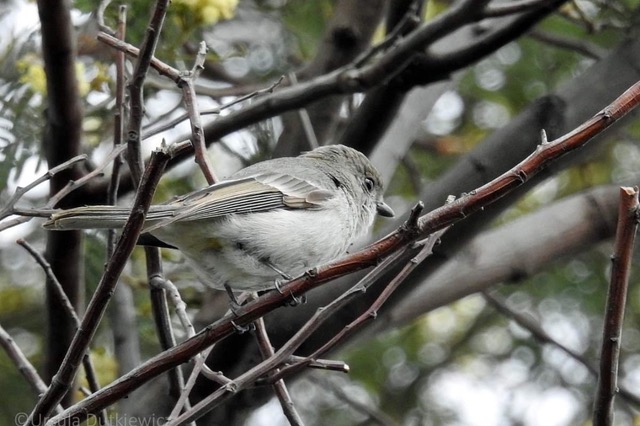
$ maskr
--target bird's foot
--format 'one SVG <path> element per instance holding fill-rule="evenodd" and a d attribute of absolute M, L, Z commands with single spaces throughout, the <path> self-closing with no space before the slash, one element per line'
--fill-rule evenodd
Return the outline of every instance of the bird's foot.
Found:
<path fill-rule="evenodd" d="M 290 306 L 297 306 L 301 304 L 306 303 L 306 295 L 304 295 L 300 297 L 296 297 L 293 293 L 289 292 L 290 299 L 287 301 L 287 305 Z M 285 295 L 281 287 L 279 280 L 275 280 L 274 286 L 277 291 L 281 294 Z"/>

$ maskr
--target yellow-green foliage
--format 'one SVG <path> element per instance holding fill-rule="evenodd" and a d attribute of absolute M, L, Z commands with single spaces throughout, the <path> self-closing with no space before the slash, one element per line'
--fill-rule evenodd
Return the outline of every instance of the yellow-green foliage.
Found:
<path fill-rule="evenodd" d="M 16 62 L 16 67 L 20 74 L 20 82 L 29 86 L 33 92 L 41 94 L 46 94 L 47 90 L 46 85 L 46 75 L 41 60 L 34 54 L 27 54 Z M 84 96 L 90 92 L 90 84 L 85 77 L 85 68 L 84 64 L 76 61 L 75 68 L 80 95 Z"/>
<path fill-rule="evenodd" d="M 20 78 L 19 81 L 29 86 L 33 92 L 44 94 L 46 93 L 46 75 L 43 67 L 35 55 L 31 54 L 27 54 L 16 62 L 17 69 L 20 74 Z"/>
<path fill-rule="evenodd" d="M 194 22 L 197 25 L 210 25 L 224 19 L 229 19 L 233 17 L 239 0 L 175 0 L 172 5 L 178 10 L 184 9 L 184 10 Z"/>

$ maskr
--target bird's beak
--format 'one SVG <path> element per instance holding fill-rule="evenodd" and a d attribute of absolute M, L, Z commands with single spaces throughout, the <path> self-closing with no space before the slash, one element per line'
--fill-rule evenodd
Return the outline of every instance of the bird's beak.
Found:
<path fill-rule="evenodd" d="M 376 209 L 378 214 L 385 217 L 394 217 L 394 213 L 392 209 L 385 203 L 381 201 L 380 201 L 376 203 Z"/>

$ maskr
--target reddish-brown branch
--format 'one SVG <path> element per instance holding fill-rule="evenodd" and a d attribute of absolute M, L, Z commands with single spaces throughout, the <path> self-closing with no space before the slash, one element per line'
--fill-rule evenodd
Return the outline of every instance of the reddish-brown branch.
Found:
<path fill-rule="evenodd" d="M 270 292 L 240 308 L 236 317 L 228 315 L 210 325 L 195 336 L 152 358 L 136 369 L 52 419 L 51 425 L 69 424 L 113 403 L 159 374 L 185 362 L 204 349 L 234 332 L 234 324 L 245 325 L 284 304 L 292 296 L 299 296 L 324 283 L 361 269 L 375 265 L 378 261 L 411 242 L 452 224 L 490 204 L 521 184 L 557 158 L 584 145 L 593 137 L 618 120 L 640 102 L 640 83 L 636 83 L 605 109 L 576 129 L 564 136 L 540 146 L 534 153 L 511 170 L 485 185 L 453 202 L 420 217 L 416 229 L 403 227 L 360 251 L 324 266 L 295 279 L 281 287 L 282 292 Z"/>
<path fill-rule="evenodd" d="M 192 409 L 184 413 L 176 419 L 167 423 L 167 426 L 177 426 L 185 422 L 196 420 L 214 408 L 257 381 L 261 377 L 272 371 L 276 371 L 310 335 L 316 331 L 323 322 L 333 315 L 355 297 L 365 291 L 365 285 L 356 285 L 325 307 L 318 309 L 311 319 L 272 356 L 244 373 L 225 386 L 219 388 L 205 398 L 194 405 Z M 377 269 L 372 271 L 368 275 L 374 274 Z M 389 262 L 386 258 L 384 262 Z"/>
<path fill-rule="evenodd" d="M 447 228 L 434 232 L 429 236 L 423 247 L 417 255 L 409 260 L 409 261 L 397 275 L 392 279 L 379 296 L 365 312 L 345 327 L 331 339 L 320 348 L 314 352 L 311 358 L 316 359 L 334 347 L 340 342 L 359 329 L 368 321 L 375 318 L 378 311 L 396 289 L 417 266 L 427 257 L 432 254 L 432 249 Z"/>
<path fill-rule="evenodd" d="M 420 220 L 419 225 L 424 236 L 464 218 L 500 198 L 528 180 L 547 166 L 567 153 L 583 146 L 595 136 L 603 131 L 621 118 L 640 103 L 640 82 L 637 82 L 609 105 L 577 128 L 553 141 L 539 145 L 535 152 L 510 170 L 490 182 L 449 204 L 424 215 Z"/>
<path fill-rule="evenodd" d="M 26 424 L 30 425 L 43 424 L 53 409 L 69 390 L 78 369 L 80 361 L 94 335 L 122 271 L 136 243 L 144 223 L 145 216 L 151 203 L 152 196 L 166 164 L 170 156 L 162 151 L 155 151 L 142 179 L 131 214 L 124 227 L 122 236 L 117 243 L 115 251 L 106 268 L 103 276 L 88 306 L 80 326 L 73 339 L 62 364 L 48 390 L 38 402 Z"/>
<path fill-rule="evenodd" d="M 616 235 L 612 265 L 611 280 L 607 298 L 605 313 L 598 385 L 595 398 L 593 425 L 598 426 L 610 426 L 613 422 L 613 406 L 615 395 L 618 391 L 617 386 L 617 379 L 623 320 L 628 290 L 628 284 L 635 237 L 638 225 L 639 204 L 638 197 L 638 188 L 622 187 L 620 191 L 620 199 Z"/>

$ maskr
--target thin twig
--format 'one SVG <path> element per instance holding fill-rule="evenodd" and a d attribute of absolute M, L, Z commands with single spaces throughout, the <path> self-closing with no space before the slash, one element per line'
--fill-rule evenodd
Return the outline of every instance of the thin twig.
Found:
<path fill-rule="evenodd" d="M 73 305 L 66 294 L 48 262 L 45 259 L 36 249 L 23 239 L 19 239 L 15 242 L 23 247 L 34 259 L 40 266 L 51 283 L 53 293 L 60 302 L 67 314 L 76 324 L 77 327 L 81 323 Z"/>
<path fill-rule="evenodd" d="M 162 350 L 166 350 L 176 345 L 176 343 L 170 318 L 167 300 L 166 282 L 163 271 L 159 249 L 154 247 L 145 247 L 145 252 L 147 268 L 147 277 L 149 284 L 153 315 L 156 326 L 156 333 L 160 341 Z M 185 386 L 184 375 L 181 368 L 174 368 L 168 372 L 170 389 L 169 390 L 170 395 L 174 397 L 180 406 L 178 413 L 183 406 L 188 410 L 191 406 L 188 398 L 183 399 L 182 397 Z M 196 357 L 197 363 L 200 357 Z"/>
<path fill-rule="evenodd" d="M 296 409 L 288 391 L 285 383 L 283 379 L 279 379 L 273 383 L 274 390 L 282 408 L 284 414 L 291 426 L 304 425 L 303 421 Z M 268 359 L 274 355 L 274 350 L 267 333 L 264 321 L 262 317 L 253 322 L 256 326 L 256 336 L 261 354 L 264 360 Z"/>
<path fill-rule="evenodd" d="M 260 89 L 250 93 L 246 94 L 218 107 L 201 111 L 199 115 L 219 114 L 224 110 L 239 104 L 245 101 L 265 94 L 272 93 L 276 87 L 278 87 L 282 82 L 285 76 L 281 76 L 278 80 L 273 83 L 268 87 Z M 175 126 L 189 118 L 189 113 L 185 113 L 162 125 L 157 126 L 150 129 L 143 134 L 143 139 L 145 139 L 175 127 Z"/>
<path fill-rule="evenodd" d="M 232 380 L 227 378 L 222 372 L 213 372 L 206 366 L 205 362 L 214 346 L 210 346 L 195 357 L 195 362 L 192 370 L 186 383 L 181 389 L 180 395 L 169 416 L 164 420 L 169 421 L 178 417 L 183 410 L 189 410 L 191 407 L 188 398 L 195 384 L 197 379 L 201 373 L 206 377 L 224 386 L 232 383 Z"/>
<path fill-rule="evenodd" d="M 24 354 L 7 331 L 0 325 L 0 346 L 4 349 L 10 360 L 14 363 L 18 370 L 23 376 L 36 394 L 37 395 L 43 394 L 47 390 L 47 386 L 38 374 L 36 369 Z M 62 407 L 58 404 L 55 409 L 56 413 L 62 413 Z"/>
<path fill-rule="evenodd" d="M 147 268 L 147 277 L 149 285 L 151 302 L 154 321 L 156 326 L 156 331 L 162 350 L 166 350 L 176 345 L 176 343 L 170 318 L 166 292 L 163 288 L 163 284 L 165 280 L 161 260 L 159 249 L 152 247 L 146 247 L 145 252 Z M 184 375 L 181 368 L 175 368 L 168 371 L 169 385 L 169 394 L 177 400 L 181 398 L 182 393 L 185 386 Z M 190 403 L 187 398 L 182 405 L 187 408 L 190 408 Z"/>
<path fill-rule="evenodd" d="M 129 121 L 127 129 L 127 160 L 132 174 L 134 185 L 137 185 L 141 178 L 143 166 L 142 157 L 140 151 L 140 145 L 142 124 L 142 120 L 144 115 L 143 88 L 145 78 L 153 58 L 169 4 L 169 0 L 156 0 L 152 15 L 149 22 L 140 50 L 140 54 L 136 63 L 130 86 L 129 84 L 130 104 L 130 112 Z"/>
<path fill-rule="evenodd" d="M 299 117 L 310 150 L 312 150 L 318 147 L 319 143 L 315 132 L 307 108 L 301 108 L 297 110 Z M 295 72 L 291 72 L 287 75 L 292 85 L 294 85 L 298 83 Z"/>
<path fill-rule="evenodd" d="M 23 247 L 34 259 L 40 266 L 43 270 L 47 278 L 46 283 L 50 285 L 52 292 L 66 313 L 74 323 L 75 327 L 79 328 L 81 324 L 74 307 L 54 273 L 50 265 L 46 260 L 36 249 L 23 239 L 19 239 L 15 242 Z M 85 375 L 91 392 L 97 392 L 100 388 L 92 361 L 88 348 L 82 358 L 82 363 L 85 371 Z M 101 425 L 106 423 L 106 412 L 101 410 L 98 417 Z"/>
<path fill-rule="evenodd" d="M 120 51 L 116 51 L 115 57 L 116 67 L 116 89 L 114 123 L 114 138 L 113 142 L 114 148 L 121 146 L 124 140 L 126 104 L 125 103 L 125 86 L 126 80 L 125 71 L 126 59 L 124 53 Z M 110 205 L 115 205 L 117 201 L 117 196 L 120 179 L 120 170 L 123 161 L 121 154 L 114 155 L 113 165 L 110 183 L 107 194 L 107 203 Z M 116 37 L 120 40 L 124 40 L 126 35 L 127 5 L 119 5 L 118 24 Z M 114 242 L 115 230 L 110 230 L 109 235 L 110 241 Z M 112 244 L 108 244 L 108 250 L 112 248 Z"/>
<path fill-rule="evenodd" d="M 135 309 L 131 289 L 124 285 L 118 285 L 114 291 L 113 300 L 109 307 L 109 314 L 114 342 L 114 348 L 120 374 L 127 372 L 139 365 L 141 360 L 140 349 L 135 316 Z M 113 142 L 114 151 L 123 145 L 126 115 L 125 91 L 126 87 L 125 64 L 125 53 L 116 50 L 115 59 L 116 79 Z M 117 205 L 118 191 L 120 183 L 121 168 L 123 161 L 121 154 L 112 155 L 113 162 L 107 195 L 107 205 Z M 127 5 L 120 5 L 118 9 L 118 16 L 116 38 L 124 40 L 126 33 Z M 106 262 L 114 253 L 117 231 L 110 228 L 107 232 L 106 251 Z"/>
<path fill-rule="evenodd" d="M 195 358 L 195 363 L 187 381 L 180 387 L 178 396 L 170 414 L 165 420 L 170 421 L 178 417 L 183 410 L 189 410 L 191 407 L 189 399 L 189 396 L 204 366 L 206 359 L 213 348 L 213 346 L 208 348 L 197 356 Z"/>
<path fill-rule="evenodd" d="M 344 361 L 340 361 L 324 359 L 316 359 L 308 362 L 307 367 L 316 369 L 334 371 L 342 373 L 349 373 L 350 368 Z M 293 355 L 289 358 L 288 363 L 290 364 L 298 362 L 302 360 L 308 360 L 308 357 L 304 357 Z"/>
<path fill-rule="evenodd" d="M 595 396 L 593 422 L 594 426 L 608 426 L 613 424 L 613 406 L 615 395 L 618 391 L 618 371 L 622 330 L 627 297 L 630 271 L 633 253 L 633 249 L 638 223 L 638 217 L 640 206 L 638 198 L 638 188 L 622 187 L 620 191 L 620 199 L 614 251 L 612 258 L 611 280 L 608 292 L 605 312 L 598 384 Z"/>
<path fill-rule="evenodd" d="M 14 214 L 15 209 L 15 204 L 28 192 L 42 183 L 48 180 L 61 171 L 66 170 L 74 166 L 76 163 L 84 161 L 87 159 L 87 155 L 83 154 L 74 157 L 50 169 L 42 175 L 24 187 L 17 187 L 14 193 L 0 212 L 0 220 Z"/>
<path fill-rule="evenodd" d="M 537 341 L 552 345 L 556 347 L 573 359 L 585 367 L 590 374 L 597 378 L 598 374 L 597 368 L 591 363 L 589 359 L 582 354 L 570 348 L 547 333 L 540 324 L 541 324 L 540 318 L 536 318 L 529 314 L 525 314 L 512 308 L 503 300 L 495 294 L 484 290 L 482 293 L 484 299 L 498 312 L 514 321 L 520 326 L 530 332 Z M 637 407 L 640 407 L 640 397 L 635 395 L 631 390 L 621 386 L 620 391 L 621 396 L 627 401 Z"/>
<path fill-rule="evenodd" d="M 193 337 L 196 333 L 187 313 L 187 305 L 182 299 L 177 287 L 169 280 L 165 279 L 155 274 L 152 278 L 154 281 L 154 287 L 164 290 L 169 300 L 173 303 L 175 311 L 186 333 L 187 338 Z M 205 358 L 202 354 L 197 354 L 195 358 L 201 360 L 201 373 L 206 377 L 220 384 L 226 384 L 231 381 L 221 374 L 211 370 L 204 364 Z"/>
<path fill-rule="evenodd" d="M 164 350 L 176 345 L 175 342 L 166 304 L 168 294 L 174 305 L 177 314 L 189 338 L 195 334 L 194 328 L 188 317 L 186 310 L 187 305 L 182 299 L 178 290 L 173 283 L 164 278 L 160 258 L 155 247 L 156 252 L 147 251 L 147 262 L 149 273 L 148 279 L 152 290 L 152 302 L 163 304 L 155 308 L 157 330 L 161 339 Z M 189 410 L 191 406 L 188 397 L 198 377 L 201 373 L 206 377 L 222 385 L 228 384 L 231 380 L 227 378 L 220 372 L 214 372 L 205 365 L 206 359 L 213 347 L 209 347 L 203 352 L 195 356 L 194 366 L 186 383 L 184 381 L 182 370 L 178 368 L 171 370 L 175 374 L 170 377 L 171 385 L 171 392 L 176 398 L 176 403 L 170 414 L 166 419 L 167 421 L 178 416 L 183 409 Z"/>
<path fill-rule="evenodd" d="M 145 261 L 147 268 L 147 279 L 149 287 L 152 311 L 156 332 L 161 348 L 163 351 L 175 346 L 176 342 L 171 321 L 166 293 L 163 287 L 164 279 L 164 272 L 162 266 L 161 256 L 159 250 L 145 250 Z M 170 389 L 169 393 L 177 399 L 184 384 L 184 379 L 181 380 L 171 372 L 182 370 L 178 369 L 171 369 L 169 376 Z"/>
<path fill-rule="evenodd" d="M 48 390 L 38 402 L 26 423 L 27 425 L 42 424 L 49 415 L 53 407 L 58 404 L 71 387 L 79 366 L 80 359 L 85 352 L 96 331 L 114 288 L 129 256 L 135 246 L 143 225 L 156 186 L 170 157 L 165 151 L 157 150 L 152 153 L 150 161 L 135 199 L 132 211 L 124 227 L 122 235 L 99 283 L 87 307 L 86 312 L 68 350 L 64 360 L 53 380 Z"/>
<path fill-rule="evenodd" d="M 578 39 L 570 38 L 536 29 L 534 29 L 528 33 L 529 37 L 552 46 L 573 51 L 595 60 L 601 60 L 609 52 L 594 44 L 586 42 L 584 39 Z"/>
<path fill-rule="evenodd" d="M 366 51 L 361 54 L 352 62 L 355 67 L 363 66 L 372 58 L 379 53 L 382 52 L 391 47 L 395 44 L 404 36 L 419 27 L 421 20 L 419 12 L 420 8 L 418 2 L 414 2 L 402 19 L 382 41 L 376 44 Z"/>
<path fill-rule="evenodd" d="M 101 31 L 111 34 L 115 34 L 115 31 L 106 25 L 104 18 L 104 13 L 111 2 L 111 0 L 101 0 L 97 8 L 96 13 L 96 20 Z"/>
<path fill-rule="evenodd" d="M 552 2 L 548 0 L 516 0 L 508 2 L 496 3 L 490 5 L 485 8 L 484 15 L 487 17 L 498 17 L 510 15 L 525 12 L 542 7 Z"/>
<path fill-rule="evenodd" d="M 134 58 L 140 58 L 140 49 L 109 34 L 104 32 L 99 32 L 97 35 L 97 40 L 102 42 L 116 49 L 124 52 L 128 55 Z M 165 63 L 154 57 L 152 57 L 150 61 L 150 66 L 156 70 L 160 74 L 171 79 L 176 83 L 178 83 L 181 77 L 181 72 L 177 69 Z"/>
<path fill-rule="evenodd" d="M 120 146 L 114 147 L 103 162 L 97 167 L 76 181 L 70 181 L 59 191 L 50 198 L 43 208 L 33 209 L 25 209 L 14 207 L 9 204 L 5 207 L 11 210 L 3 216 L 5 217 L 13 214 L 20 215 L 21 217 L 3 221 L 0 224 L 0 231 L 4 230 L 28 221 L 33 217 L 48 217 L 55 212 L 54 208 L 57 203 L 71 192 L 86 184 L 90 180 L 102 174 L 102 172 L 112 161 L 123 153 L 127 146 L 122 143 Z M 18 188 L 22 192 L 13 203 L 26 192 L 25 188 L 31 189 L 40 183 L 48 179 L 54 174 L 60 171 L 59 167 L 69 168 L 76 162 L 87 159 L 85 154 L 73 158 L 57 167 L 51 169 L 41 177 L 24 188 Z M 3 217 L 0 213 L 0 219 Z"/>
<path fill-rule="evenodd" d="M 372 423 L 376 423 L 382 426 L 397 426 L 399 423 L 380 410 L 372 407 L 358 400 L 344 390 L 333 381 L 319 374 L 312 375 L 314 384 L 318 382 L 323 386 L 336 395 L 339 399 L 347 404 L 355 410 L 367 416 L 369 421 Z"/>
<path fill-rule="evenodd" d="M 203 69 L 206 58 L 207 47 L 205 42 L 201 42 L 192 71 L 186 76 L 182 78 L 178 85 L 182 89 L 185 106 L 190 120 L 192 135 L 192 142 L 194 149 L 195 157 L 195 161 L 200 168 L 208 184 L 211 185 L 217 182 L 213 168 L 208 156 L 201 119 L 197 103 L 197 97 L 194 86 L 195 81 Z"/>
<path fill-rule="evenodd" d="M 60 200 L 73 191 L 76 190 L 84 185 L 90 180 L 101 175 L 103 171 L 114 158 L 122 152 L 114 148 L 109 154 L 103 163 L 88 173 L 84 175 L 79 179 L 74 181 L 70 181 L 58 192 L 50 197 L 49 200 L 45 206 L 47 208 L 53 208 Z"/>
<path fill-rule="evenodd" d="M 167 293 L 169 299 L 173 304 L 177 315 L 186 333 L 187 337 L 191 337 L 195 335 L 195 329 L 188 316 L 186 310 L 188 305 L 183 301 L 177 288 L 170 280 L 163 279 L 156 284 Z"/>

